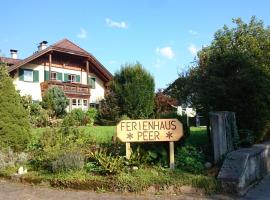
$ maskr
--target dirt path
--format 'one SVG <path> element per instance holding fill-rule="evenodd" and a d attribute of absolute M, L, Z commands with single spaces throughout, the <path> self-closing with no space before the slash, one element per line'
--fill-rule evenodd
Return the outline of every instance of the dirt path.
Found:
<path fill-rule="evenodd" d="M 26 185 L 19 183 L 12 183 L 8 181 L 4 180 L 0 180 L 0 200 L 140 200 L 159 200 L 163 199 L 170 200 L 177 200 L 175 199 L 183 200 L 181 199 L 190 200 L 195 200 L 220 199 L 218 198 L 209 198 L 189 196 L 180 196 L 170 195 L 165 196 L 153 195 L 136 195 L 128 194 L 106 193 L 97 193 L 89 191 L 62 190 L 58 189 L 45 187 Z"/>

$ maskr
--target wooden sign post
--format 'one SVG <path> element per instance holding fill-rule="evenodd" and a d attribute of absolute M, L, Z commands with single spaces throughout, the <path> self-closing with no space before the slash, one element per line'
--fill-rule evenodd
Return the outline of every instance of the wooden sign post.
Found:
<path fill-rule="evenodd" d="M 118 123 L 117 128 L 117 136 L 122 142 L 126 142 L 126 158 L 129 159 L 131 154 L 131 150 L 130 143 L 133 142 L 158 142 L 167 141 L 169 142 L 170 156 L 170 168 L 174 170 L 174 141 L 178 141 L 183 135 L 183 127 L 181 123 L 176 119 L 148 119 L 146 120 L 124 120 Z"/>

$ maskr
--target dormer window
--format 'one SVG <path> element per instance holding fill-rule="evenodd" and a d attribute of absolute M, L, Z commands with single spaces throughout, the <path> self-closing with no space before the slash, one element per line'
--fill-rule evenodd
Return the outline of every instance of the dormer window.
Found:
<path fill-rule="evenodd" d="M 71 74 L 69 75 L 68 76 L 68 81 L 71 82 L 76 82 L 76 75 Z"/>

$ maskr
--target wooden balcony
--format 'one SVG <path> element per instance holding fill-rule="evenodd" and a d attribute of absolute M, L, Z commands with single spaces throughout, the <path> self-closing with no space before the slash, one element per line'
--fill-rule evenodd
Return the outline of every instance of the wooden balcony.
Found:
<path fill-rule="evenodd" d="M 73 83 L 57 81 L 46 81 L 41 83 L 41 88 L 42 96 L 46 90 L 51 88 L 53 87 L 57 87 L 62 89 L 67 97 L 72 98 L 85 98 L 89 99 L 90 97 L 90 92 L 91 86 L 78 83 Z"/>

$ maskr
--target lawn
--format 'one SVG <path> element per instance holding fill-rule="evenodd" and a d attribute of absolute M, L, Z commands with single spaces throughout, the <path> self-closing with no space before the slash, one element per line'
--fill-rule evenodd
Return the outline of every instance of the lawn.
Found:
<path fill-rule="evenodd" d="M 113 137 L 116 136 L 116 126 L 95 126 L 89 127 L 91 126 L 86 126 L 84 127 L 79 127 L 79 129 L 85 133 L 90 135 L 92 140 L 97 143 L 109 143 L 111 142 Z M 207 144 L 208 141 L 206 129 L 205 127 L 191 127 L 190 130 L 190 136 L 187 138 L 186 143 L 192 145 L 196 146 L 200 146 L 206 144 Z M 32 134 L 36 136 L 37 136 L 41 135 L 46 128 L 34 128 L 36 129 L 32 129 Z"/>

